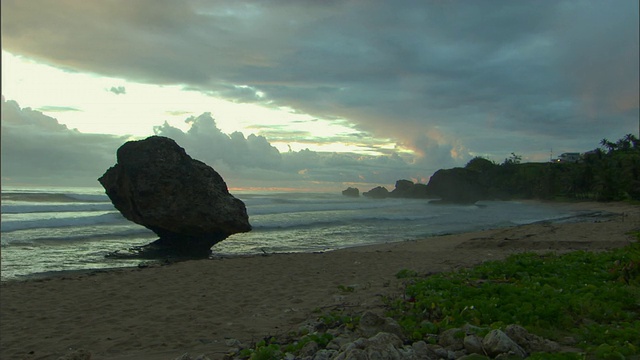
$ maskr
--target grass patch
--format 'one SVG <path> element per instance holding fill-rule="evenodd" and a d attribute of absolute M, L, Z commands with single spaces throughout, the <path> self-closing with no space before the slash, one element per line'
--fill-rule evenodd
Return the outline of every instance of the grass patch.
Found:
<path fill-rule="evenodd" d="M 344 325 L 347 329 L 352 330 L 358 325 L 360 320 L 360 316 L 356 315 L 356 316 L 337 311 L 333 311 L 319 317 L 319 320 L 323 323 L 329 328 L 336 328 L 340 326 Z"/>
<path fill-rule="evenodd" d="M 399 279 L 403 279 L 417 277 L 418 275 L 419 274 L 415 271 L 406 269 L 403 269 L 396 273 L 396 278 Z"/>
<path fill-rule="evenodd" d="M 561 255 L 540 255 L 529 253 L 514 255 L 503 261 L 491 261 L 470 269 L 464 269 L 456 272 L 437 274 L 427 278 L 411 277 L 411 271 L 404 271 L 397 277 L 409 279 L 404 297 L 389 301 L 390 308 L 389 315 L 395 317 L 413 340 L 419 340 L 447 329 L 469 324 L 498 328 L 511 324 L 519 324 L 533 333 L 556 341 L 568 336 L 573 337 L 590 358 L 621 358 L 640 354 L 640 244 L 634 243 L 624 248 L 600 253 L 579 251 Z"/>
<path fill-rule="evenodd" d="M 351 293 L 355 291 L 355 287 L 353 286 L 351 286 L 339 285 L 338 288 L 339 289 L 343 292 L 347 293 Z"/>

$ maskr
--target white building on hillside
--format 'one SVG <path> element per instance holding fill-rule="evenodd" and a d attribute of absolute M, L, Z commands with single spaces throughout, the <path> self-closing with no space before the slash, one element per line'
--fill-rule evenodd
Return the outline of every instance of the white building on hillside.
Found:
<path fill-rule="evenodd" d="M 580 161 L 581 159 L 581 154 L 579 153 L 563 153 L 557 158 L 556 162 L 569 163 L 576 163 Z"/>

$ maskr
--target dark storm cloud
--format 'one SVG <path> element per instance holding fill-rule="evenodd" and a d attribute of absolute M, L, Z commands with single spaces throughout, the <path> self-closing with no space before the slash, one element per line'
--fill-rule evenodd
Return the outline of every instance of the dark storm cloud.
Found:
<path fill-rule="evenodd" d="M 602 137 L 617 138 L 638 129 L 638 1 L 620 0 L 614 4 L 600 1 L 472 1 L 276 2 L 152 1 L 12 1 L 2 1 L 2 31 L 3 49 L 65 67 L 158 84 L 180 84 L 236 101 L 285 106 L 328 119 L 347 119 L 376 136 L 388 137 L 423 154 L 422 163 L 439 166 L 468 161 L 470 153 L 489 155 L 499 160 L 513 151 L 524 153 L 543 153 L 551 147 L 577 151 L 591 150 Z"/>

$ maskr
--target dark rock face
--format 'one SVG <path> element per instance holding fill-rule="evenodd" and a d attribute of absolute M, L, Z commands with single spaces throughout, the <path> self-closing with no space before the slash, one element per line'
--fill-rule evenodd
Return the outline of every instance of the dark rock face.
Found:
<path fill-rule="evenodd" d="M 352 197 L 359 197 L 359 189 L 357 188 L 348 187 L 347 189 L 342 191 L 342 195 Z"/>
<path fill-rule="evenodd" d="M 414 183 L 408 180 L 398 180 L 395 185 L 395 189 L 388 194 L 392 197 L 405 198 L 429 198 L 430 196 L 427 185 L 418 183 Z"/>
<path fill-rule="evenodd" d="M 459 203 L 474 203 L 486 197 L 486 192 L 482 186 L 478 183 L 477 172 L 462 168 L 452 168 L 454 169 L 439 170 L 433 174 L 427 186 L 429 194 L 433 196 L 438 197 L 444 202 Z"/>
<path fill-rule="evenodd" d="M 395 189 L 390 192 L 385 188 L 379 186 L 363 193 L 364 196 L 379 199 L 390 197 L 397 198 L 410 198 L 417 199 L 434 198 L 434 195 L 430 191 L 427 185 L 413 182 L 408 180 L 398 180 L 395 185 Z M 343 191 L 343 195 L 347 195 L 344 193 L 349 189 Z"/>
<path fill-rule="evenodd" d="M 374 188 L 367 192 L 363 192 L 363 196 L 373 198 L 379 199 L 386 198 L 389 196 L 389 191 L 384 187 L 379 186 Z"/>
<path fill-rule="evenodd" d="M 107 170 L 99 180 L 114 205 L 127 219 L 144 226 L 156 233 L 160 239 L 146 246 L 156 249 L 160 248 L 169 253 L 192 256 L 208 256 L 213 245 L 225 239 L 231 234 L 250 231 L 251 227 L 244 203 L 230 194 L 226 184 L 220 175 L 212 168 L 202 162 L 193 159 L 173 140 L 165 137 L 153 136 L 144 140 L 127 142 L 117 150 L 117 164 Z"/>

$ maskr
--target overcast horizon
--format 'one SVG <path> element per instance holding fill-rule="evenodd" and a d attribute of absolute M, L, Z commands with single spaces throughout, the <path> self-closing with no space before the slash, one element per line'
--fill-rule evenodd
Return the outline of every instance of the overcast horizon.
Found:
<path fill-rule="evenodd" d="M 525 161 L 546 161 L 565 152 L 585 152 L 598 147 L 601 139 L 617 140 L 628 134 L 640 135 L 638 0 L 603 1 L 472 1 L 384 2 L 194 1 L 122 0 L 102 2 L 40 0 L 34 1 L 2 1 L 2 185 L 99 186 L 96 179 L 115 163 L 115 150 L 128 140 L 155 135 L 170 136 L 194 158 L 206 162 L 222 175 L 230 188 L 336 191 L 353 185 L 364 191 L 379 185 L 390 187 L 400 178 L 426 183 L 435 170 L 463 165 L 479 155 L 499 163 L 515 152 Z"/>

